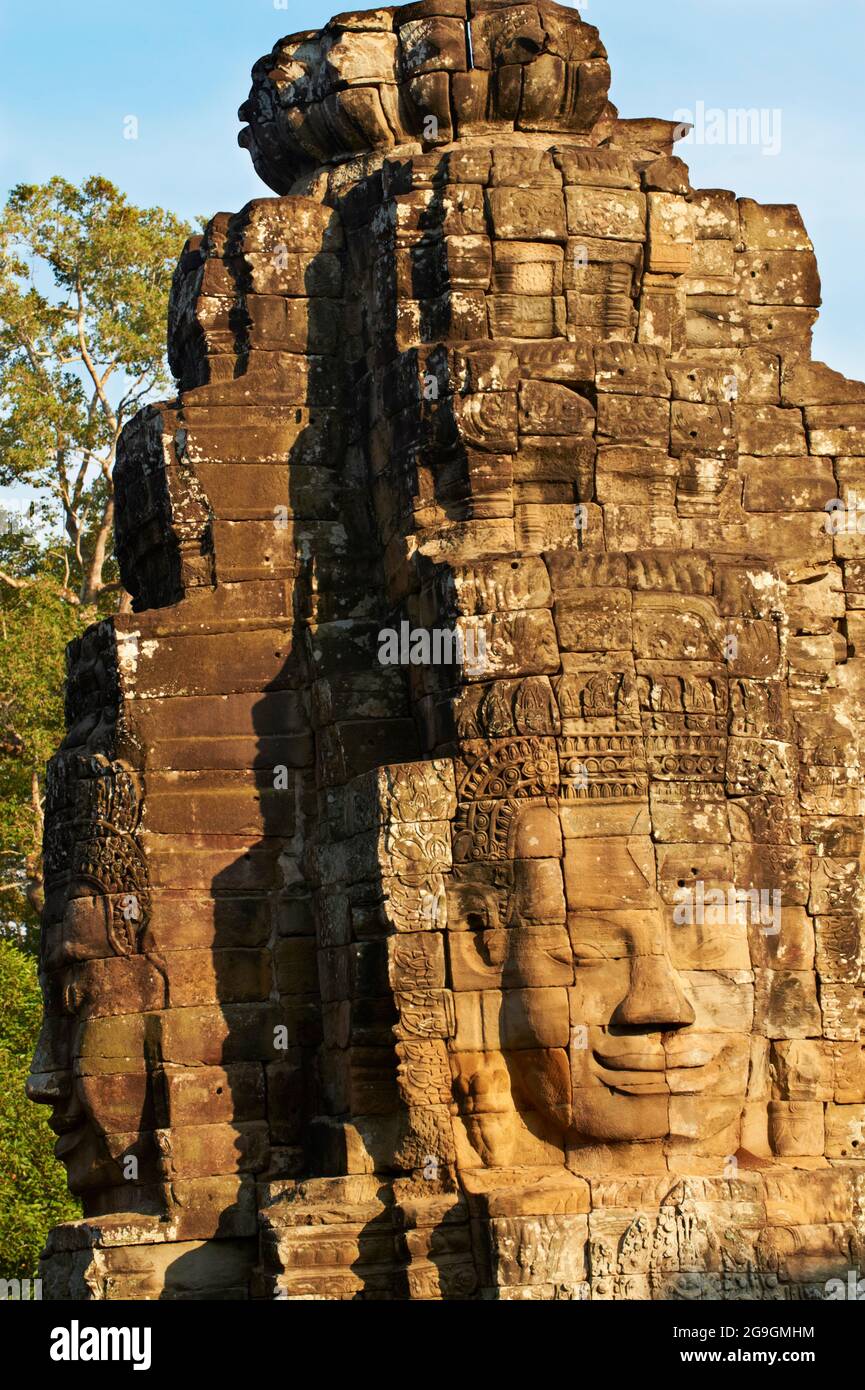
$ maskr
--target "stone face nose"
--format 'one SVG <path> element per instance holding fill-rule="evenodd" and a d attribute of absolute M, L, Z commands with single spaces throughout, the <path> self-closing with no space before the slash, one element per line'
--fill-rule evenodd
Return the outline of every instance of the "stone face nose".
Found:
<path fill-rule="evenodd" d="M 71 1087 L 71 1075 L 69 1053 L 69 1036 L 63 1024 L 55 1018 L 44 1016 L 41 1027 L 30 1063 L 30 1072 L 25 1086 L 28 1098 L 38 1103 L 53 1104 L 69 1094 Z"/>
<path fill-rule="evenodd" d="M 67 1072 L 53 1071 L 46 1072 L 31 1070 L 25 1085 L 25 1094 L 30 1101 L 39 1104 L 55 1105 L 62 1101 L 69 1094 L 71 1082 L 71 1074 Z"/>
<path fill-rule="evenodd" d="M 695 1013 L 684 995 L 674 972 L 667 958 L 661 955 L 636 957 L 631 961 L 629 992 L 615 1010 L 611 1020 L 614 1025 L 634 1026 L 662 1030 L 684 1027 L 695 1022 Z"/>

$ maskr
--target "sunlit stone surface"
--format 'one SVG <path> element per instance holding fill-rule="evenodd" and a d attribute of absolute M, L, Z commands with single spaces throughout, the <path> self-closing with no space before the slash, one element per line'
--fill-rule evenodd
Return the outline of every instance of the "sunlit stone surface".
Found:
<path fill-rule="evenodd" d="M 116 470 L 118 554 L 135 610 L 94 627 L 69 652 L 68 737 L 51 764 L 46 824 L 45 1025 L 33 1066 L 33 1097 L 52 1105 L 60 1152 L 86 1217 L 52 1232 L 43 1273 L 50 1298 L 823 1299 L 827 1282 L 865 1265 L 865 988 L 860 937 L 865 604 L 865 389 L 809 358 L 821 289 L 813 249 L 797 210 L 691 187 L 672 121 L 618 119 L 599 33 L 562 6 L 427 0 L 419 5 L 338 16 L 323 32 L 285 38 L 255 68 L 241 140 L 275 194 L 216 218 L 182 253 L 170 309 L 170 350 L 180 394 L 127 425 Z"/>

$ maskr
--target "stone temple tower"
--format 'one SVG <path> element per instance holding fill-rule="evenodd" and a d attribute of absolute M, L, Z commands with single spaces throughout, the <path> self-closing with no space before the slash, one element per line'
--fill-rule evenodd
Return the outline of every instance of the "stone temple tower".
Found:
<path fill-rule="evenodd" d="M 691 187 L 671 120 L 619 120 L 598 30 L 549 0 L 424 0 L 401 8 L 342 14 L 320 31 L 288 36 L 255 65 L 240 138 L 272 193 L 212 222 L 183 249 L 172 293 L 168 339 L 178 394 L 127 425 L 116 469 L 117 551 L 133 611 L 94 626 L 69 650 L 66 739 L 50 764 L 46 815 L 45 1020 L 30 1079 L 33 1099 L 51 1104 L 59 1151 L 85 1216 L 52 1231 L 42 1273 L 49 1298 L 390 1299 L 763 1299 L 823 1297 L 825 1281 L 865 1264 L 865 982 L 861 941 L 865 596 L 865 388 L 810 359 L 820 288 L 813 248 L 797 210 Z"/>

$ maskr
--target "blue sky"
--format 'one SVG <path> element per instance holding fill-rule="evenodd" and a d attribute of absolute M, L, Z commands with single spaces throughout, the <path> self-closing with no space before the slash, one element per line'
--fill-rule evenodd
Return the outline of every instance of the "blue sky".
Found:
<path fill-rule="evenodd" d="M 164 205 L 187 217 L 239 208 L 248 198 L 266 193 L 236 142 L 238 106 L 248 91 L 250 65 L 286 32 L 319 26 L 339 7 L 313 0 L 146 0 L 138 4 L 103 0 L 0 0 L 0 194 L 20 180 L 40 181 L 57 172 L 74 181 L 95 172 L 113 179 L 136 203 Z M 860 250 L 865 229 L 865 83 L 861 72 L 865 42 L 864 0 L 635 0 L 591 0 L 580 12 L 601 29 L 613 66 L 613 97 L 623 116 L 672 116 L 685 109 L 755 107 L 781 111 L 781 152 L 771 157 L 758 146 L 703 144 L 684 150 L 695 186 L 726 187 L 764 202 L 798 202 L 817 248 L 823 277 L 824 306 L 815 339 L 815 355 L 855 377 L 865 377 L 862 326 L 865 296 Z M 138 140 L 123 139 L 124 117 L 138 117 Z"/>

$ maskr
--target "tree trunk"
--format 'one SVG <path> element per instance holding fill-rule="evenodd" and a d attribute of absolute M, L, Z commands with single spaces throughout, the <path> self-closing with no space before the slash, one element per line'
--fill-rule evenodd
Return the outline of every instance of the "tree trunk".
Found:
<path fill-rule="evenodd" d="M 114 503 L 112 498 L 106 505 L 96 538 L 93 553 L 81 586 L 80 597 L 83 607 L 95 603 L 103 587 L 102 575 L 113 524 Z"/>

